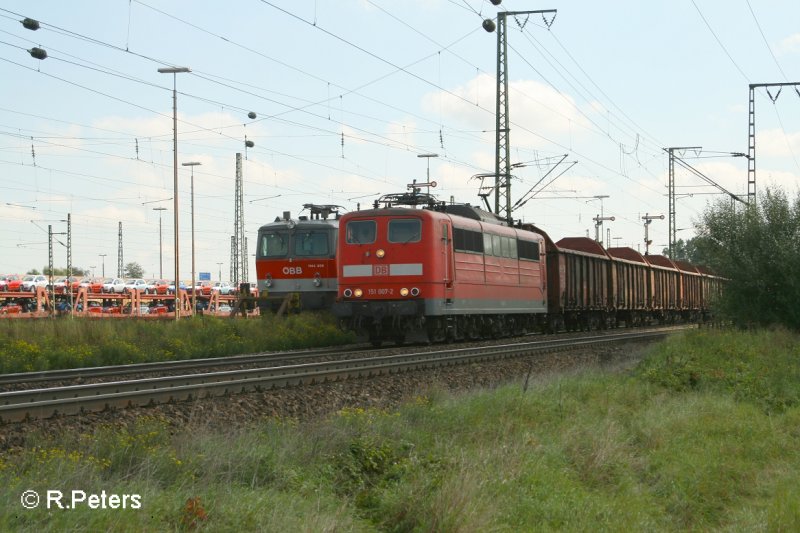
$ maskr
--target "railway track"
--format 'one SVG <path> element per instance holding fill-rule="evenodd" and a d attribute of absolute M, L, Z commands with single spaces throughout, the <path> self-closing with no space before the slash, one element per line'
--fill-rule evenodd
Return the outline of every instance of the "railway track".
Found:
<path fill-rule="evenodd" d="M 609 343 L 656 339 L 687 327 L 683 326 L 650 330 L 627 331 L 567 338 L 539 338 L 512 343 L 399 354 L 365 357 L 358 357 L 358 353 L 339 353 L 339 360 L 244 369 L 224 370 L 75 385 L 59 386 L 6 392 L 0 393 L 0 420 L 4 423 L 51 417 L 58 415 L 75 415 L 108 409 L 150 405 L 241 393 L 375 376 L 454 365 L 498 360 L 532 355 L 537 353 L 593 346 Z M 189 368 L 190 361 L 184 361 L 185 366 L 181 367 L 173 363 L 138 365 L 150 368 L 161 365 L 165 368 Z M 310 353 L 304 352 L 302 356 L 296 353 L 297 357 L 308 357 Z M 93 370 L 109 373 L 109 368 Z M 242 360 L 260 356 L 242 356 Z"/>
<path fill-rule="evenodd" d="M 157 373 L 161 374 L 179 371 L 195 371 L 210 368 L 218 368 L 262 364 L 275 364 L 282 362 L 338 355 L 342 353 L 342 347 L 320 349 L 265 353 L 198 359 L 145 363 L 32 372 L 0 375 L 0 390 L 24 384 L 44 383 L 114 377 Z"/>

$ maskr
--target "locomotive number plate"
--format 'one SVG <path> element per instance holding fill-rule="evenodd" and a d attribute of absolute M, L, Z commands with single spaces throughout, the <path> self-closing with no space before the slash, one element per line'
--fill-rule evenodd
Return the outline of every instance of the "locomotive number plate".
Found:
<path fill-rule="evenodd" d="M 370 296 L 391 296 L 394 294 L 394 290 L 391 288 L 382 288 L 376 289 L 372 288 L 367 290 L 367 294 Z"/>
<path fill-rule="evenodd" d="M 379 265 L 375 264 L 377 265 L 373 265 L 373 275 L 376 276 L 387 276 L 390 274 L 390 270 L 389 265 L 385 265 L 381 264 Z"/>

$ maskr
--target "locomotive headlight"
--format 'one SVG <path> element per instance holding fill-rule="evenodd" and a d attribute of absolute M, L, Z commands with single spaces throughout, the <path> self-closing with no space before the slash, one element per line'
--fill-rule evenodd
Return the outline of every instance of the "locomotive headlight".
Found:
<path fill-rule="evenodd" d="M 268 275 L 268 276 L 265 282 L 266 287 L 268 287 L 268 288 L 272 286 L 272 280 L 271 276 Z"/>
<path fill-rule="evenodd" d="M 315 277 L 314 278 L 313 283 L 315 287 L 320 287 L 322 283 L 320 278 L 320 274 L 319 273 L 315 273 Z"/>
<path fill-rule="evenodd" d="M 420 291 L 418 288 L 415 287 L 410 290 L 411 295 L 415 297 L 419 295 Z"/>
<path fill-rule="evenodd" d="M 408 296 L 409 292 L 410 291 L 406 288 L 401 288 L 400 291 L 400 295 L 404 297 Z"/>
<path fill-rule="evenodd" d="M 360 298 L 362 296 L 363 292 L 360 288 L 356 288 L 353 292 L 353 293 L 356 298 Z"/>
<path fill-rule="evenodd" d="M 378 249 L 376 252 L 376 257 L 381 258 L 383 258 L 385 255 L 385 251 L 382 249 Z"/>
<path fill-rule="evenodd" d="M 348 298 L 352 297 L 353 293 L 353 292 L 351 289 L 347 288 L 348 289 L 344 289 L 343 294 L 346 298 Z"/>

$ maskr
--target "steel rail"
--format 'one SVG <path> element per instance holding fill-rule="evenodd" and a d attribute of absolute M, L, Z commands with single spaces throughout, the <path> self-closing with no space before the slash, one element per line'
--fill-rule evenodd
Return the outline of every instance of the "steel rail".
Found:
<path fill-rule="evenodd" d="M 0 393 L 0 421 L 11 422 L 62 415 L 73 415 L 116 407 L 140 406 L 240 393 L 382 375 L 435 367 L 519 357 L 547 350 L 557 350 L 623 341 L 653 339 L 671 334 L 678 328 L 648 332 L 630 332 L 574 339 L 549 339 L 510 344 L 452 349 L 438 351 L 261 368 L 151 378 Z"/>
<path fill-rule="evenodd" d="M 184 370 L 193 370 L 206 368 L 268 363 L 297 360 L 334 355 L 341 357 L 349 357 L 361 350 L 361 344 L 328 348 L 274 352 L 264 352 L 233 356 L 210 357 L 184 360 L 152 362 L 67 369 L 4 374 L 0 374 L 0 388 L 26 383 L 44 383 L 80 379 L 102 378 L 110 376 L 119 377 L 133 374 L 162 373 Z M 364 349 L 368 349 L 375 353 L 396 350 L 398 347 L 387 347 L 380 349 L 368 348 L 364 344 Z M 654 331 L 650 329 L 641 329 L 637 331 Z M 343 348 L 351 350 L 347 352 L 342 352 Z"/>
<path fill-rule="evenodd" d="M 342 347 L 310 350 L 298 350 L 282 352 L 267 352 L 235 356 L 225 356 L 184 360 L 140 363 L 81 368 L 6 374 L 0 375 L 0 387 L 24 383 L 30 383 L 49 382 L 82 378 L 91 378 L 111 376 L 121 376 L 142 373 L 164 372 L 202 368 L 230 366 L 287 360 L 293 360 L 324 356 L 341 354 Z"/>

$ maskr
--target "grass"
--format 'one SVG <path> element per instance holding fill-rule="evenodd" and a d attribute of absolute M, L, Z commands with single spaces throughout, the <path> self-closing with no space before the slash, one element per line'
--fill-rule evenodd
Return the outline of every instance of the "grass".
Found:
<path fill-rule="evenodd" d="M 264 351 L 335 345 L 353 342 L 353 338 L 339 329 L 328 314 L 305 313 L 282 318 L 271 316 L 245 320 L 214 317 L 196 317 L 179 321 L 70 319 L 66 318 L 34 320 L 0 320 L 0 373 L 10 373 L 171 360 L 224 356 Z"/>
<path fill-rule="evenodd" d="M 744 531 L 800 531 L 800 452 L 800 407 L 796 402 L 798 337 L 781 331 L 750 333 L 697 332 L 672 338 L 653 350 L 647 361 L 629 375 L 614 375 L 591 369 L 572 375 L 541 376 L 524 391 L 521 383 L 459 396 L 433 390 L 418 394 L 397 410 L 347 408 L 318 421 L 270 420 L 223 434 L 197 426 L 178 431 L 159 418 L 142 418 L 123 428 L 103 427 L 87 435 L 31 436 L 33 447 L 4 454 L 0 460 L 0 531 L 98 530 L 305 531 L 668 531 L 691 530 Z M 24 510 L 19 503 L 20 493 L 27 489 L 59 488 L 141 494 L 143 506 L 141 510 Z"/>

